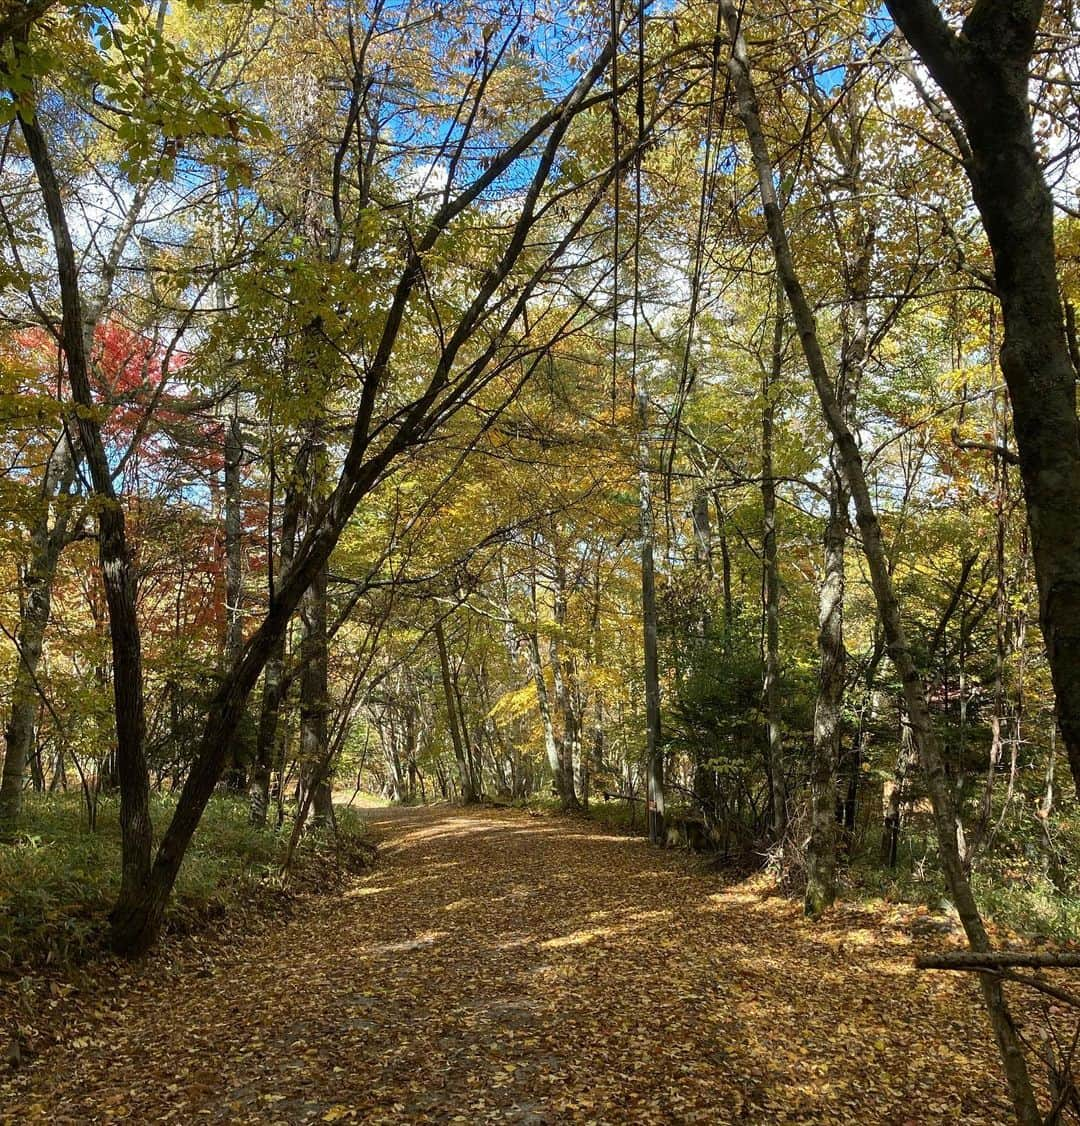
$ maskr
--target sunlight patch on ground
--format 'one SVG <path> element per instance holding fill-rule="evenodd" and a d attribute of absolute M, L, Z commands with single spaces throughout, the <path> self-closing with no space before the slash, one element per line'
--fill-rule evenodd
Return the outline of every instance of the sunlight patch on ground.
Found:
<path fill-rule="evenodd" d="M 602 937 L 606 937 L 614 933 L 618 928 L 608 928 L 585 929 L 544 941 L 539 945 L 544 949 L 559 949 L 587 945 Z"/>
<path fill-rule="evenodd" d="M 417 935 L 411 939 L 395 942 L 379 944 L 367 947 L 365 952 L 377 955 L 403 953 L 429 946 L 447 937 L 448 931 L 433 931 Z"/>
<path fill-rule="evenodd" d="M 467 910 L 476 906 L 478 901 L 472 898 L 466 897 L 444 904 L 441 909 L 443 912 L 453 912 Z"/>
<path fill-rule="evenodd" d="M 716 908 L 738 905 L 755 905 L 760 902 L 760 894 L 742 891 L 725 891 L 708 896 L 706 902 L 701 905 L 704 910 L 710 905 Z"/>
<path fill-rule="evenodd" d="M 382 886 L 368 887 L 357 885 L 344 893 L 344 897 L 349 899 L 365 897 L 385 893 L 392 889 Z"/>
<path fill-rule="evenodd" d="M 564 839 L 582 841 L 603 843 L 636 848 L 645 843 L 643 839 L 619 834 L 588 833 L 574 832 L 563 834 Z"/>
<path fill-rule="evenodd" d="M 670 908 L 664 909 L 640 910 L 634 910 L 623 914 L 624 918 L 637 922 L 649 922 L 666 921 L 674 918 L 674 913 Z"/>

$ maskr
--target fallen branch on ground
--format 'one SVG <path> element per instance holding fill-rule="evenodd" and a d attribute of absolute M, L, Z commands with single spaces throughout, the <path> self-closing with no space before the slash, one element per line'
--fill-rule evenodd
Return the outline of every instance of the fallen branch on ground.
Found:
<path fill-rule="evenodd" d="M 1010 967 L 1023 967 L 1035 969 L 1072 968 L 1080 967 L 1080 954 L 1066 952 L 1041 954 L 1012 951 L 986 952 L 961 951 L 920 957 L 915 960 L 916 968 L 974 972 L 992 975 L 996 978 L 1027 986 L 1070 1006 L 1080 1009 L 1080 996 L 1050 983 L 1037 976 L 1018 973 Z"/>
<path fill-rule="evenodd" d="M 1080 952 L 1052 952 L 1040 953 L 1015 951 L 978 952 L 972 951 L 957 951 L 919 957 L 914 961 L 917 969 L 969 970 L 993 970 L 1014 967 L 1037 968 L 1080 968 Z"/>

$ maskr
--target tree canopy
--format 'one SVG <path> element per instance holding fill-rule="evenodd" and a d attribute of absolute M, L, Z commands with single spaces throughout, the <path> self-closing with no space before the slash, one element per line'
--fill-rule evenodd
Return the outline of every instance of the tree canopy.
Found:
<path fill-rule="evenodd" d="M 814 919 L 884 883 L 912 879 L 954 908 L 977 979 L 1017 1122 L 1048 1122 L 1080 1110 L 1068 1038 L 1035 1052 L 1009 1007 L 1044 979 L 995 960 L 995 923 L 1014 925 L 1023 939 L 1073 939 L 1080 914 L 1080 483 L 1077 142 L 1080 29 L 1071 10 L 1009 0 L 886 0 L 886 5 L 623 3 L 182 0 L 13 3 L 0 4 L 0 347 L 3 774 L 0 783 L 0 848 L 18 849 L 43 808 L 76 793 L 90 830 L 115 799 L 119 856 L 109 942 L 122 955 L 154 948 L 204 812 L 226 794 L 255 828 L 284 829 L 288 867 L 304 840 L 335 831 L 335 794 L 376 793 L 391 801 L 555 805 L 563 814 L 616 816 L 654 843 L 710 852 L 728 872 L 764 871 Z"/>

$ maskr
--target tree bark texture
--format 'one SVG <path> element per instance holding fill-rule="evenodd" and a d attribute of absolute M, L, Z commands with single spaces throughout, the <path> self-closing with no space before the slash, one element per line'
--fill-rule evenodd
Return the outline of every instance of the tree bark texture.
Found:
<path fill-rule="evenodd" d="M 955 108 L 963 127 L 956 137 L 994 259 L 994 278 L 1003 313 L 1002 372 L 1008 388 L 1031 537 L 1041 625 L 1057 703 L 1058 718 L 1076 791 L 1080 796 L 1080 519 L 1080 441 L 1076 405 L 1076 371 L 1071 360 L 1057 276 L 1053 201 L 1034 141 L 1028 91 L 1030 65 L 1043 6 L 1042 1 L 984 0 L 973 7 L 959 34 L 950 29 L 932 0 L 886 0 L 892 17 Z"/>

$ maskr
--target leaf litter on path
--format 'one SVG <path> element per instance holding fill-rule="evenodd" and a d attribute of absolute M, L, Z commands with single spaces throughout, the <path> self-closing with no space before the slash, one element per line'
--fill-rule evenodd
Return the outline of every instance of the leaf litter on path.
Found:
<path fill-rule="evenodd" d="M 164 951 L 114 982 L 52 993 L 51 1004 L 72 1019 L 0 1089 L 0 1120 L 5 1122 L 530 1123 L 1000 1123 L 1009 1117 L 996 1058 L 972 980 L 914 971 L 911 959 L 932 940 L 877 912 L 842 906 L 821 923 L 806 922 L 796 904 L 748 882 L 724 887 L 678 856 L 578 821 L 499 811 L 439 808 L 372 811 L 371 824 L 382 840 L 379 863 L 333 902 L 321 901 L 279 925 L 201 953 Z"/>

